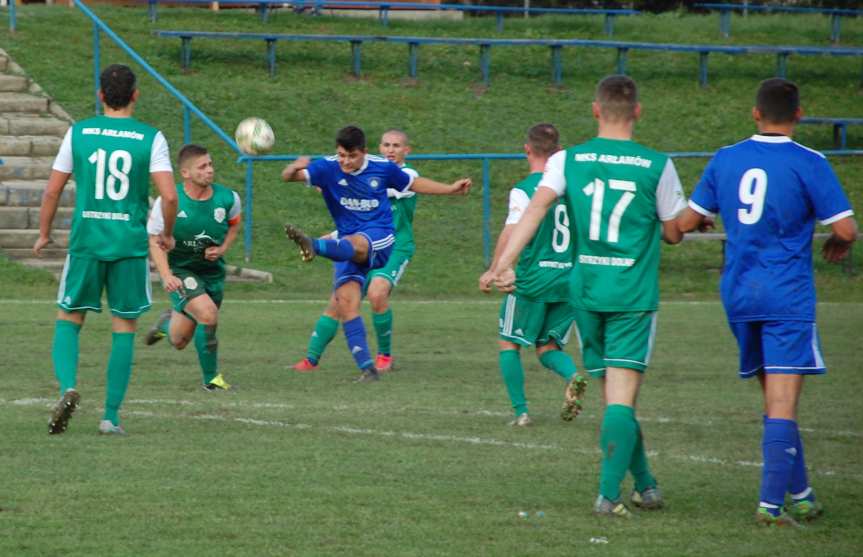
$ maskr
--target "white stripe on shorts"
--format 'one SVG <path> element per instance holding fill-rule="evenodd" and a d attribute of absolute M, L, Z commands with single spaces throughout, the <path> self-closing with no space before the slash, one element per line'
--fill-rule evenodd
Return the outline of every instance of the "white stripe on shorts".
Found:
<path fill-rule="evenodd" d="M 817 325 L 813 321 L 812 326 L 812 335 L 811 344 L 813 352 L 816 367 L 821 368 L 826 367 L 821 353 L 818 341 L 818 336 Z"/>
<path fill-rule="evenodd" d="M 69 269 L 70 263 L 70 255 L 68 252 L 64 265 L 62 273 L 58 290 L 57 304 L 61 304 L 65 294 L 66 281 Z"/>

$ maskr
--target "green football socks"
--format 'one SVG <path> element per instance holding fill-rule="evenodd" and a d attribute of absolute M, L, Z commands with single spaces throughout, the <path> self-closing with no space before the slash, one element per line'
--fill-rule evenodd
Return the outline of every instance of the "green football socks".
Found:
<path fill-rule="evenodd" d="M 203 384 L 207 385 L 215 378 L 218 373 L 218 341 L 216 335 L 216 326 L 197 324 L 194 335 L 194 342 L 203 377 Z"/>
<path fill-rule="evenodd" d="M 308 345 L 307 352 L 307 358 L 316 364 L 320 359 L 327 346 L 333 339 L 338 329 L 339 321 L 326 315 L 321 315 L 316 324 Z"/>
<path fill-rule="evenodd" d="M 612 501 L 620 501 L 620 485 L 631 463 L 638 436 L 638 425 L 636 421 L 633 408 L 625 405 L 613 404 L 607 407 L 601 426 L 600 437 L 600 445 L 602 452 L 600 479 L 600 494 Z"/>
<path fill-rule="evenodd" d="M 68 390 L 76 387 L 78 361 L 79 357 L 79 335 L 81 326 L 68 320 L 58 319 L 55 324 L 55 331 L 52 349 L 52 358 L 55 374 L 59 384 L 61 397 Z"/>
<path fill-rule="evenodd" d="M 655 487 L 657 484 L 655 477 L 651 474 L 644 445 L 642 432 L 638 420 L 634 419 L 636 427 L 636 432 L 637 438 L 630 463 L 629 470 L 633 476 L 635 484 L 636 491 L 641 492 L 649 488 Z"/>
<path fill-rule="evenodd" d="M 119 409 L 125 397 L 132 371 L 133 350 L 135 333 L 121 333 L 113 332 L 112 337 L 112 346 L 108 364 L 105 409 L 103 419 L 108 420 L 114 425 L 119 425 Z"/>
<path fill-rule="evenodd" d="M 518 416 L 528 411 L 524 385 L 524 374 L 519 350 L 501 350 L 499 354 L 499 361 L 500 369 L 515 415 Z"/>
<path fill-rule="evenodd" d="M 541 354 L 540 359 L 541 364 L 563 378 L 567 383 L 574 376 L 577 370 L 576 364 L 570 356 L 561 350 L 550 350 Z"/>
<path fill-rule="evenodd" d="M 372 318 L 373 324 L 376 334 L 378 346 L 378 353 L 389 356 L 391 353 L 392 326 L 393 320 L 392 309 L 388 309 L 382 313 L 372 313 Z"/>

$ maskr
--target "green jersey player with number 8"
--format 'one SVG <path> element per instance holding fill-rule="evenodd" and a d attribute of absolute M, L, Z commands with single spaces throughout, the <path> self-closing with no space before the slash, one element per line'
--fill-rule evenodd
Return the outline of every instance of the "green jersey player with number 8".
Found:
<path fill-rule="evenodd" d="M 151 300 L 148 263 L 148 238 L 145 226 L 148 209 L 149 182 L 151 177 L 163 199 L 162 209 L 165 226 L 158 239 L 159 247 L 167 252 L 175 244 L 172 236 L 177 204 L 167 143 L 160 131 L 131 117 L 139 94 L 134 73 L 125 65 L 111 65 L 101 73 L 99 95 L 105 114 L 78 122 L 67 132 L 53 166 L 40 209 L 40 236 L 33 248 L 37 256 L 51 241 L 50 234 L 60 195 L 73 172 L 76 185 L 76 199 L 67 258 L 62 274 L 57 301 L 59 308 L 55 329 L 52 357 L 61 395 L 49 423 L 49 434 L 63 433 L 80 400 L 76 387 L 80 331 L 87 311 L 101 312 L 101 292 L 105 289 L 113 320 L 112 347 L 108 364 L 105 409 L 98 431 L 108 434 L 124 434 L 119 424 L 119 411 L 131 376 L 134 334 L 138 317 L 150 308 Z"/>

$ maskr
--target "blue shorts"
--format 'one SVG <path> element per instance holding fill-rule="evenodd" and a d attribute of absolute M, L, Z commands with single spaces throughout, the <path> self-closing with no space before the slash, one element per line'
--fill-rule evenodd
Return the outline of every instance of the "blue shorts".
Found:
<path fill-rule="evenodd" d="M 333 290 L 346 283 L 352 281 L 358 282 L 361 288 L 365 287 L 366 275 L 372 270 L 383 267 L 387 263 L 395 243 L 395 238 L 392 229 L 371 228 L 353 234 L 360 235 L 366 238 L 370 246 L 367 261 L 363 263 L 358 263 L 351 261 L 334 262 Z"/>
<path fill-rule="evenodd" d="M 740 353 L 740 364 L 739 377 L 744 378 L 752 377 L 762 372 L 770 374 L 824 374 L 826 369 L 821 352 L 817 327 L 814 322 L 798 321 L 757 321 L 730 323 L 730 327 L 737 340 Z"/>

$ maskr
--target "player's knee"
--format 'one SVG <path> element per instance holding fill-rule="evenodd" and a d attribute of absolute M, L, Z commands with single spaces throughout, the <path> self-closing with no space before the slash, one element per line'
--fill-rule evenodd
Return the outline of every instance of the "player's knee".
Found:
<path fill-rule="evenodd" d="M 190 338 L 182 335 L 171 335 L 170 340 L 175 349 L 179 350 L 183 350 L 190 342 Z"/>
<path fill-rule="evenodd" d="M 214 307 L 210 308 L 207 308 L 202 311 L 196 316 L 199 324 L 209 326 L 216 326 L 218 319 L 218 310 Z"/>
<path fill-rule="evenodd" d="M 378 314 L 386 309 L 389 298 L 389 288 L 380 285 L 379 281 L 374 281 L 370 286 L 367 293 L 368 298 L 373 310 Z"/>

